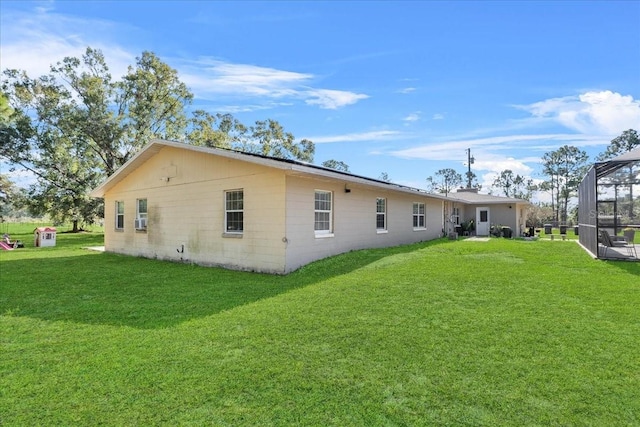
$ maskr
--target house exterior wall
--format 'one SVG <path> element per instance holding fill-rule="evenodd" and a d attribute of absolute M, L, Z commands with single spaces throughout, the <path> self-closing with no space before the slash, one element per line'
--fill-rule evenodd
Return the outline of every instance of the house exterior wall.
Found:
<path fill-rule="evenodd" d="M 476 207 L 488 207 L 490 214 L 490 221 L 491 225 L 502 226 L 509 226 L 513 231 L 513 237 L 520 236 L 524 230 L 526 215 L 526 207 L 522 204 L 506 203 L 508 204 L 466 204 L 460 205 L 460 210 L 461 222 L 466 222 L 471 220 L 476 221 Z"/>
<path fill-rule="evenodd" d="M 193 149 L 186 149 L 176 144 L 157 146 L 133 166 L 120 170 L 120 175 L 102 191 L 98 190 L 94 193 L 105 198 L 105 247 L 107 251 L 129 255 L 280 274 L 290 272 L 312 261 L 352 250 L 393 246 L 440 238 L 443 231 L 443 201 L 425 194 L 373 183 L 347 176 L 343 179 L 304 168 L 283 166 L 272 161 L 255 161 Z M 243 230 L 241 234 L 225 232 L 225 190 L 243 190 Z M 332 193 L 332 234 L 320 236 L 314 232 L 316 189 Z M 138 199 L 147 199 L 147 230 L 135 230 Z M 376 225 L 376 202 L 379 197 L 386 200 L 386 229 L 380 231 Z M 425 204 L 425 227 L 413 228 L 413 205 L 416 201 Z M 122 227 L 118 226 L 117 203 L 123 203 Z"/>
<path fill-rule="evenodd" d="M 286 243 L 287 247 L 286 266 L 287 272 L 292 271 L 312 261 L 352 250 L 393 246 L 434 239 L 442 236 L 442 201 L 418 194 L 409 194 L 371 187 L 364 185 L 346 184 L 350 191 L 345 193 L 345 181 L 326 179 L 321 180 L 302 175 L 288 175 L 286 187 Z M 333 213 L 333 232 L 330 237 L 315 236 L 314 227 L 314 195 L 316 190 L 332 191 Z M 386 198 L 387 231 L 377 231 L 376 222 L 376 198 Z M 420 230 L 413 230 L 413 202 L 421 202 L 425 204 L 425 228 Z"/>
<path fill-rule="evenodd" d="M 500 226 L 508 226 L 513 230 L 514 236 L 519 236 L 519 230 L 517 222 L 517 210 L 515 205 L 505 205 L 501 204 L 499 205 L 489 205 L 490 213 L 490 219 L 491 225 Z"/>
<path fill-rule="evenodd" d="M 476 207 L 472 205 L 469 205 L 461 203 L 456 203 L 456 206 L 459 207 L 460 213 L 460 222 L 465 223 L 471 221 L 471 220 L 476 221 Z"/>
<path fill-rule="evenodd" d="M 143 257 L 192 262 L 205 265 L 215 265 L 238 269 L 280 273 L 285 271 L 285 243 L 281 240 L 285 233 L 284 217 L 285 213 L 285 176 L 283 171 L 251 163 L 165 146 L 161 151 L 144 163 L 105 194 L 105 249 L 108 251 Z M 244 230 L 241 236 L 226 234 L 224 228 L 224 191 L 242 189 L 244 193 Z M 136 199 L 146 198 L 148 206 L 147 231 L 136 231 L 133 226 L 136 213 Z M 115 201 L 124 201 L 124 227 L 122 231 L 115 229 Z"/>
<path fill-rule="evenodd" d="M 467 219 L 465 216 L 466 210 L 465 212 L 466 205 L 460 202 L 455 201 L 445 201 L 444 204 L 443 218 L 445 234 L 456 231 L 456 226 L 461 226 L 467 221 L 472 218 Z"/>

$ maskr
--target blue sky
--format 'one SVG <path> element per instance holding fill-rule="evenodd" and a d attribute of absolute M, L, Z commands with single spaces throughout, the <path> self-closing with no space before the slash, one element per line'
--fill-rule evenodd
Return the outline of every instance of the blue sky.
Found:
<path fill-rule="evenodd" d="M 348 164 L 352 173 L 376 178 L 385 171 L 394 182 L 424 189 L 427 177 L 446 167 L 465 173 L 467 147 L 476 159 L 472 167 L 486 191 L 498 172 L 506 169 L 540 180 L 540 156 L 565 144 L 577 146 L 595 158 L 615 136 L 630 128 L 640 129 L 640 1 L 493 2 L 377 1 L 330 2 L 78 1 L 0 1 L 0 67 L 25 69 L 32 77 L 47 73 L 49 66 L 67 56 L 81 56 L 88 45 L 102 50 L 114 76 L 121 76 L 143 51 L 152 51 L 176 70 L 195 95 L 194 108 L 231 113 L 248 126 L 256 120 L 275 119 L 299 139 L 308 138 L 316 143 L 315 164 L 334 158 Z"/>

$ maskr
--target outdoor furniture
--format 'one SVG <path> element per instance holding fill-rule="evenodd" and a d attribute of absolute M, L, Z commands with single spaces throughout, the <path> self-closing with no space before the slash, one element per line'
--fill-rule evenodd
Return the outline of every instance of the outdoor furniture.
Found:
<path fill-rule="evenodd" d="M 632 248 L 632 250 L 636 258 L 637 258 L 637 253 L 634 240 L 635 240 L 635 230 L 633 229 L 625 229 L 623 232 L 625 240 Z"/>
<path fill-rule="evenodd" d="M 631 245 L 625 240 L 614 240 L 608 232 L 607 230 L 601 229 L 599 239 L 604 248 L 604 252 L 603 257 L 606 258 L 606 255 L 609 248 L 626 248 L 628 252 L 630 257 L 633 257 L 635 253 L 635 247 Z"/>

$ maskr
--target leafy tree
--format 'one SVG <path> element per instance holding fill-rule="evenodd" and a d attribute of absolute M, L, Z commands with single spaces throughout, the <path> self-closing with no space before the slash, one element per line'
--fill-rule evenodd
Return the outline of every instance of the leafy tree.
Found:
<path fill-rule="evenodd" d="M 546 153 L 542 156 L 543 164 L 543 173 L 551 178 L 541 186 L 541 189 L 550 191 L 552 196 L 551 206 L 554 211 L 555 220 L 567 221 L 567 213 L 569 200 L 575 193 L 579 184 L 587 169 L 588 156 L 587 153 L 573 146 L 564 145 L 555 151 Z"/>
<path fill-rule="evenodd" d="M 470 171 L 466 171 L 464 175 L 465 175 L 468 185 L 469 185 L 470 182 L 470 187 L 467 188 L 476 188 L 479 190 L 483 189 L 482 188 L 482 184 L 481 186 L 478 181 L 477 176 L 474 172 Z"/>
<path fill-rule="evenodd" d="M 14 112 L 14 111 L 9 104 L 9 101 L 7 97 L 4 93 L 0 93 L 0 126 L 8 126 L 11 121 L 11 118 Z"/>
<path fill-rule="evenodd" d="M 12 215 L 23 199 L 20 189 L 17 188 L 8 175 L 4 174 L 0 174 L 0 221 L 4 221 L 5 217 Z M 14 110 L 9 104 L 8 98 L 2 93 L 0 93 L 0 134 L 2 139 L 8 138 L 10 131 L 10 126 L 14 121 Z"/>
<path fill-rule="evenodd" d="M 610 144 L 605 151 L 599 155 L 597 159 L 600 161 L 608 160 L 628 152 L 640 146 L 640 137 L 635 129 L 629 129 L 622 132 L 622 134 L 612 140 Z"/>
<path fill-rule="evenodd" d="M 84 195 L 107 176 L 112 174 L 152 138 L 188 141 L 196 145 L 229 148 L 283 158 L 292 158 L 312 162 L 315 149 L 313 142 L 304 139 L 298 142 L 274 120 L 258 121 L 248 128 L 228 114 L 211 114 L 198 109 L 188 118 L 185 111 L 193 96 L 176 72 L 151 52 L 144 52 L 121 80 L 117 81 L 112 78 L 102 52 L 89 47 L 81 58 L 66 57 L 51 68 L 49 74 L 32 79 L 22 70 L 5 70 L 2 85 L 3 98 L 0 104 L 0 115 L 12 118 L 0 123 L 0 157 L 33 173 L 37 178 L 37 184 L 30 189 L 33 211 L 45 212 L 61 221 L 72 220 L 76 230 L 78 222 L 91 222 L 101 213 L 102 205 Z"/>
<path fill-rule="evenodd" d="M 493 187 L 499 188 L 503 192 L 506 197 L 512 197 L 512 189 L 515 185 L 515 183 L 521 179 L 521 175 L 515 175 L 512 171 L 507 169 L 502 171 L 497 178 L 493 181 Z"/>
<path fill-rule="evenodd" d="M 621 135 L 613 139 L 605 151 L 598 156 L 598 161 L 605 161 L 626 153 L 640 146 L 640 138 L 637 131 L 633 129 L 629 129 L 624 131 Z M 633 185 L 637 182 L 638 168 L 633 164 L 631 164 L 615 175 L 614 179 L 619 182 L 628 185 L 629 190 L 628 209 L 628 214 L 631 219 L 635 217 L 634 210 L 634 204 Z"/>
<path fill-rule="evenodd" d="M 493 186 L 501 189 L 506 197 L 510 197 L 529 200 L 537 187 L 534 184 L 532 179 L 528 179 L 518 174 L 514 174 L 512 171 L 507 169 L 501 172 L 499 176 L 494 181 Z"/>
<path fill-rule="evenodd" d="M 586 152 L 575 147 L 566 145 L 559 148 L 559 153 L 561 169 L 561 186 L 560 193 L 562 206 L 561 217 L 562 222 L 566 222 L 568 218 L 568 204 L 571 197 L 576 194 L 578 187 L 588 168 L 589 157 Z"/>
<path fill-rule="evenodd" d="M 557 222 L 559 219 L 559 215 L 558 202 L 560 198 L 559 192 L 560 192 L 559 178 L 560 170 L 559 162 L 560 162 L 557 152 L 547 152 L 542 156 L 543 170 L 543 174 L 550 179 L 544 181 L 540 186 L 540 190 L 550 193 L 551 197 L 550 205 L 553 212 L 553 220 Z"/>
<path fill-rule="evenodd" d="M 212 114 L 198 109 L 189 121 L 189 126 L 186 136 L 189 143 L 193 145 L 231 149 L 268 156 L 287 159 L 295 159 L 312 163 L 315 150 L 314 142 L 304 139 L 296 143 L 294 136 L 289 132 L 285 132 L 282 126 L 277 121 L 270 119 L 263 121 L 256 121 L 254 126 L 247 127 L 240 122 L 230 114 Z"/>
<path fill-rule="evenodd" d="M 314 143 L 306 139 L 296 142 L 294 136 L 289 132 L 285 132 L 282 126 L 275 120 L 268 119 L 263 121 L 256 121 L 254 125 L 249 128 L 250 135 L 250 139 L 246 141 L 242 141 L 242 151 L 258 153 L 263 155 L 286 159 L 295 159 L 312 163 L 315 150 Z"/>
<path fill-rule="evenodd" d="M 322 164 L 323 167 L 334 169 L 339 171 L 348 172 L 349 172 L 349 167 L 346 163 L 332 159 L 325 161 Z"/>
<path fill-rule="evenodd" d="M 526 222 L 527 226 L 540 227 L 544 224 L 549 222 L 553 220 L 555 213 L 550 204 L 543 203 L 539 203 L 531 206 L 527 211 L 527 215 Z"/>
<path fill-rule="evenodd" d="M 136 66 L 128 66 L 128 71 L 121 81 L 113 81 L 103 55 L 99 50 L 88 48 L 82 58 L 67 57 L 51 68 L 51 74 L 32 81 L 44 90 L 42 98 L 34 98 L 35 107 L 40 114 L 38 122 L 47 120 L 46 124 L 56 127 L 65 132 L 75 130 L 85 140 L 85 144 L 97 155 L 103 164 L 104 172 L 109 175 L 130 158 L 152 138 L 179 139 L 184 133 L 186 126 L 185 106 L 190 103 L 193 96 L 185 85 L 179 81 L 177 71 L 171 68 L 152 53 L 146 52 L 136 59 Z M 46 105 L 52 96 L 58 96 L 65 107 L 59 110 Z M 19 85 L 26 80 L 14 82 Z"/>
<path fill-rule="evenodd" d="M 191 102 L 193 96 L 185 84 L 180 81 L 176 70 L 167 65 L 151 52 L 143 52 L 142 56 L 137 58 L 136 67 L 128 66 L 128 72 L 124 77 L 122 82 L 118 82 L 120 113 L 124 119 L 125 141 L 136 141 L 140 144 L 145 144 L 149 139 L 158 138 L 173 140 L 179 139 L 184 133 L 187 123 L 185 112 L 185 106 Z"/>
<path fill-rule="evenodd" d="M 101 51 L 88 48 L 82 58 L 67 57 L 52 67 L 49 74 L 32 80 L 24 71 L 6 70 L 3 91 L 7 94 L 14 109 L 15 120 L 2 134 L 0 155 L 10 162 L 25 167 L 37 176 L 37 184 L 30 189 L 32 212 L 45 212 L 59 221 L 72 220 L 76 231 L 80 222 L 92 222 L 101 212 L 101 204 L 87 197 L 86 193 L 130 158 L 152 137 L 175 138 L 183 133 L 186 125 L 184 106 L 192 97 L 185 85 L 179 82 L 177 73 L 151 53 L 145 51 L 121 81 L 113 81 Z"/>
<path fill-rule="evenodd" d="M 24 191 L 16 186 L 10 179 L 8 175 L 4 174 L 0 174 L 0 222 L 4 222 L 7 217 L 13 216 L 19 214 L 18 210 L 23 206 L 25 198 L 24 195 Z"/>
<path fill-rule="evenodd" d="M 97 166 L 98 162 L 95 158 L 87 153 L 88 147 L 76 138 L 68 138 L 63 135 L 51 135 L 52 145 L 45 150 L 46 156 L 37 161 L 38 166 L 41 171 L 38 175 L 36 184 L 30 186 L 26 205 L 31 213 L 37 216 L 42 216 L 46 214 L 56 223 L 72 222 L 74 232 L 80 231 L 80 223 L 92 223 L 95 217 L 104 215 L 101 200 L 89 197 L 88 193 L 100 180 L 102 175 Z"/>
<path fill-rule="evenodd" d="M 446 195 L 459 186 L 462 182 L 462 175 L 450 168 L 445 168 L 437 171 L 434 176 L 427 177 L 428 188 L 427 186 L 428 191 L 433 192 L 442 193 Z"/>
<path fill-rule="evenodd" d="M 246 142 L 248 129 L 230 114 L 223 114 L 219 113 L 214 115 L 202 110 L 197 110 L 193 112 L 187 135 L 188 142 L 193 145 L 231 149 L 246 145 Z"/>

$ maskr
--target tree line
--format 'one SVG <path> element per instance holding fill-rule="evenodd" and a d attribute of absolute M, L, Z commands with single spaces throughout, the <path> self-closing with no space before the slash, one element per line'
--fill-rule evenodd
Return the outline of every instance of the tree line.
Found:
<path fill-rule="evenodd" d="M 584 151 L 574 146 L 564 145 L 556 150 L 545 153 L 542 157 L 542 174 L 545 179 L 540 184 L 535 184 L 533 179 L 517 174 L 508 169 L 500 172 L 493 182 L 489 192 L 509 197 L 530 200 L 536 192 L 544 192 L 550 195 L 550 204 L 541 203 L 536 207 L 540 210 L 549 212 L 544 214 L 545 220 L 559 222 L 567 222 L 570 216 L 570 199 L 576 196 L 579 185 L 591 165 L 588 154 Z M 597 156 L 596 161 L 606 161 L 630 151 L 640 146 L 640 139 L 637 131 L 633 129 L 624 131 L 610 142 L 605 151 Z M 427 186 L 430 191 L 445 194 L 450 193 L 461 186 L 463 179 L 461 174 L 451 168 L 445 168 L 437 171 L 434 175 L 427 178 Z M 631 166 L 618 172 L 621 176 L 620 182 L 634 182 L 637 171 Z M 633 186 L 629 185 L 630 201 L 628 205 L 628 214 L 630 218 L 634 218 Z M 480 185 L 475 181 L 472 187 L 480 189 Z M 477 176 L 473 175 L 474 181 Z"/>
<path fill-rule="evenodd" d="M 174 140 L 200 146 L 227 148 L 282 158 L 313 162 L 315 148 L 313 142 L 306 139 L 298 140 L 273 119 L 259 120 L 247 127 L 230 114 L 212 114 L 203 110 L 188 111 L 194 96 L 180 79 L 177 72 L 150 52 L 143 52 L 120 80 L 113 79 L 101 50 L 87 48 L 81 58 L 68 57 L 50 67 L 48 75 L 32 78 L 24 71 L 12 69 L 3 72 L 0 112 L 0 159 L 16 167 L 29 171 L 37 180 L 22 195 L 5 175 L 0 181 L 3 211 L 11 205 L 25 205 L 34 216 L 47 215 L 55 222 L 71 221 L 75 231 L 83 223 L 91 223 L 103 214 L 103 201 L 90 198 L 87 193 L 126 162 L 152 138 Z"/>
<path fill-rule="evenodd" d="M 113 79 L 101 50 L 87 48 L 81 58 L 68 57 L 51 66 L 48 74 L 33 79 L 24 71 L 12 69 L 3 71 L 0 99 L 0 159 L 16 167 L 30 171 L 37 179 L 26 191 L 19 190 L 6 175 L 0 175 L 0 215 L 5 215 L 8 210 L 24 207 L 34 216 L 48 215 L 55 223 L 71 221 L 76 232 L 82 223 L 90 223 L 103 216 L 103 201 L 88 197 L 88 192 L 132 157 L 152 138 L 168 139 L 205 147 L 217 147 L 312 163 L 315 151 L 314 143 L 306 139 L 298 140 L 273 119 L 259 120 L 248 127 L 230 114 L 214 114 L 198 109 L 188 112 L 194 97 L 176 71 L 151 52 L 143 52 L 120 80 Z M 567 221 L 568 205 L 589 165 L 587 153 L 575 147 L 566 145 L 542 156 L 544 181 L 536 186 L 533 181 L 509 170 L 501 171 L 489 190 L 510 197 L 530 200 L 536 190 L 550 194 L 553 221 Z M 462 175 L 449 167 L 427 178 L 427 190 L 447 194 L 462 185 Z M 640 146 L 637 130 L 629 129 L 613 140 L 597 160 L 606 160 Z M 344 162 L 332 159 L 324 162 L 323 166 L 349 173 L 349 166 Z M 481 188 L 474 172 L 465 172 L 472 187 Z M 384 171 L 378 179 L 389 182 L 389 175 Z"/>

